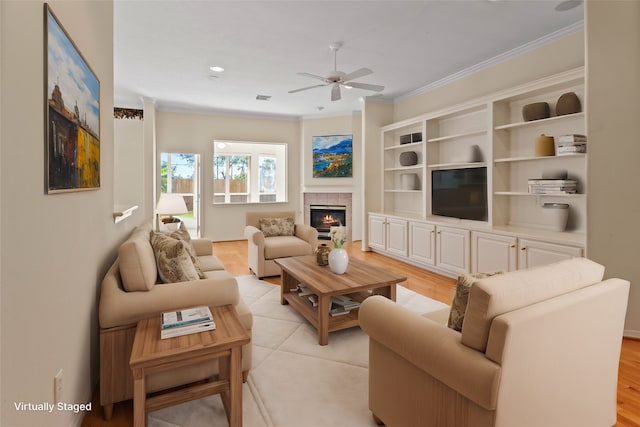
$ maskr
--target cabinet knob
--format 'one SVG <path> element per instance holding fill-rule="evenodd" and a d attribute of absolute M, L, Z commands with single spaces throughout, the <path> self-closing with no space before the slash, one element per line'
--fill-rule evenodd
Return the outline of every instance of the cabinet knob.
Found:
<path fill-rule="evenodd" d="M 526 247 L 522 247 L 521 250 L 522 251 L 526 251 L 527 248 Z"/>
<path fill-rule="evenodd" d="M 509 247 L 514 248 L 516 248 L 516 246 L 517 245 L 513 244 Z"/>

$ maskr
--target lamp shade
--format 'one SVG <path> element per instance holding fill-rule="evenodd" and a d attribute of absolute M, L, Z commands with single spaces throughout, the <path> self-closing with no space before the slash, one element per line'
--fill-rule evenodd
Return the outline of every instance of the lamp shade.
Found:
<path fill-rule="evenodd" d="M 156 212 L 161 215 L 166 215 L 183 214 L 188 212 L 186 204 L 183 197 L 179 194 L 165 193 L 161 193 L 157 206 Z"/>

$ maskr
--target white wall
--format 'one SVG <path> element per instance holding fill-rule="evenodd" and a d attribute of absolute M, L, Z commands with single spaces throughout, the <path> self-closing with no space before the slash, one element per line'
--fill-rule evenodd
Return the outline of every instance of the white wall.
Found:
<path fill-rule="evenodd" d="M 316 118 L 306 118 L 302 120 L 302 145 L 301 154 L 302 184 L 298 191 L 305 192 L 334 193 L 352 193 L 352 221 L 351 228 L 353 241 L 362 239 L 363 228 L 362 219 L 362 195 L 363 191 L 362 176 L 362 160 L 361 116 L 358 112 L 351 115 Z M 313 178 L 313 166 L 312 137 L 324 135 L 352 135 L 353 141 L 353 178 Z"/>
<path fill-rule="evenodd" d="M 374 211 L 380 211 L 382 202 L 382 176 L 381 172 L 382 164 L 382 158 L 380 140 L 381 133 L 380 128 L 392 122 L 393 114 L 393 105 L 379 102 L 373 102 L 369 100 L 365 102 L 363 110 L 362 133 L 363 145 L 363 181 L 365 182 L 363 194 L 363 213 L 362 222 L 366 225 L 368 220 L 367 213 Z M 362 242 L 362 250 L 368 250 L 368 225 L 364 227 Z"/>
<path fill-rule="evenodd" d="M 202 163 L 202 235 L 216 241 L 244 239 L 245 215 L 246 211 L 276 211 L 293 210 L 298 213 L 298 219 L 301 220 L 300 197 L 300 125 L 298 121 L 234 116 L 195 114 L 156 111 L 155 117 L 156 147 L 157 156 L 162 152 L 175 152 L 200 154 Z M 287 203 L 232 205 L 212 205 L 213 177 L 213 140 L 251 141 L 283 143 L 288 144 L 288 184 L 289 198 Z"/>
<path fill-rule="evenodd" d="M 15 409 L 14 402 L 51 402 L 53 398 L 53 376 L 63 368 L 63 401 L 71 403 L 89 403 L 96 382 L 99 363 L 97 309 L 100 282 L 105 271 L 114 258 L 117 246 L 135 224 L 133 218 L 115 225 L 112 216 L 114 202 L 113 167 L 113 3 L 109 1 L 82 2 L 53 0 L 49 4 L 100 80 L 101 86 L 101 189 L 94 191 L 44 195 L 43 3 L 39 1 L 0 1 L 1 114 L 0 155 L 0 201 L 2 205 L 0 255 L 2 268 L 0 272 L 2 356 L 1 377 L 2 402 L 0 426 L 63 426 L 78 425 L 82 415 L 71 412 L 20 412 Z"/>
<path fill-rule="evenodd" d="M 640 3 L 623 1 L 589 1 L 585 3 L 586 24 L 587 88 L 588 98 L 587 121 L 587 134 L 589 138 L 589 151 L 588 174 L 589 190 L 587 224 L 588 256 L 606 266 L 605 277 L 620 277 L 631 281 L 631 286 L 624 335 L 640 338 L 640 272 L 637 267 L 640 256 L 640 228 L 637 224 L 640 217 L 640 198 L 635 187 L 640 181 L 640 120 L 640 35 Z"/>
<path fill-rule="evenodd" d="M 584 65 L 584 33 L 580 31 L 558 40 L 550 42 L 539 47 L 501 62 L 420 94 L 400 100 L 394 106 L 394 122 L 410 118 L 465 102 L 486 95 Z"/>
<path fill-rule="evenodd" d="M 124 118 L 122 119 L 114 119 L 114 163 L 116 172 L 114 176 L 114 202 L 116 206 L 129 207 L 133 205 L 138 205 L 139 209 L 143 209 L 144 193 L 144 177 L 152 172 L 145 168 L 144 135 L 144 124 L 142 120 Z"/>

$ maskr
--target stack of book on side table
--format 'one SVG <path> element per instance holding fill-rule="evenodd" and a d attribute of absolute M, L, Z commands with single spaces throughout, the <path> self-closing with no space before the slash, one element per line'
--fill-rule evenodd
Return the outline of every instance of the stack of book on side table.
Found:
<path fill-rule="evenodd" d="M 585 135 L 575 134 L 571 134 L 567 135 L 563 135 L 559 136 L 557 140 L 556 153 L 557 156 L 565 155 L 582 154 L 587 152 L 587 138 Z"/>
<path fill-rule="evenodd" d="M 208 306 L 197 307 L 161 313 L 161 339 L 176 337 L 189 334 L 216 329 L 216 326 Z"/>
<path fill-rule="evenodd" d="M 577 181 L 570 179 L 528 179 L 528 192 L 532 194 L 573 194 L 577 193 Z"/>

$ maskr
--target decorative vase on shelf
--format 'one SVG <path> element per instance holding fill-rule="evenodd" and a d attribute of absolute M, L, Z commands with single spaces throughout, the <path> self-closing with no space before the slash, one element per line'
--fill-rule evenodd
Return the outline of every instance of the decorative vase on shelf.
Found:
<path fill-rule="evenodd" d="M 342 248 L 334 248 L 329 254 L 329 266 L 332 272 L 336 274 L 344 274 L 346 271 L 348 266 L 349 260 L 348 254 L 346 250 Z"/>

